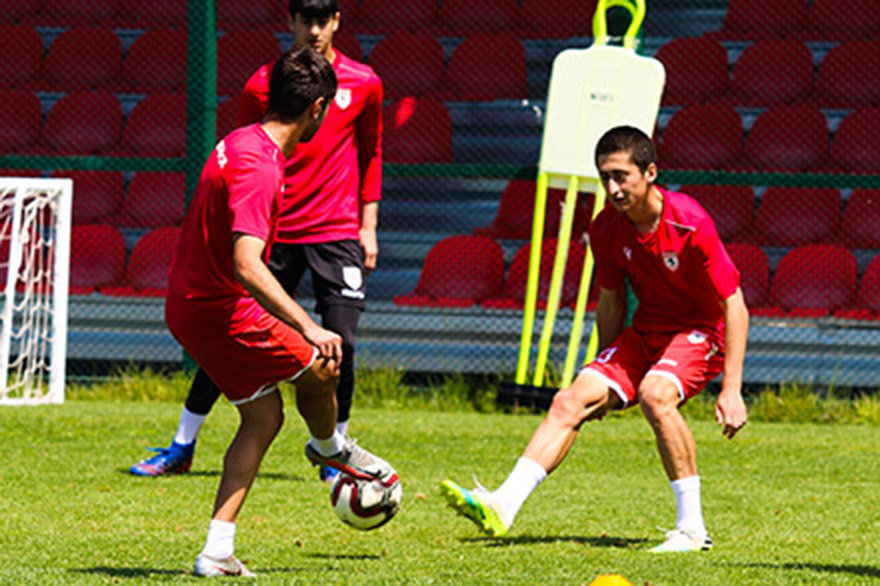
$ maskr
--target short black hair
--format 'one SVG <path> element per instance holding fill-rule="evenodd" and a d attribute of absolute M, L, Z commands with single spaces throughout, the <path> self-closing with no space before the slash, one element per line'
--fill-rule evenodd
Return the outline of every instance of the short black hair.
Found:
<path fill-rule="evenodd" d="M 296 14 L 301 14 L 305 18 L 325 18 L 334 16 L 339 11 L 338 0 L 289 0 L 289 10 L 291 17 L 295 18 Z"/>
<path fill-rule="evenodd" d="M 629 152 L 633 161 L 644 174 L 650 164 L 656 164 L 656 150 L 651 138 L 638 128 L 627 126 L 618 126 L 607 131 L 598 141 L 595 151 L 595 160 L 597 167 L 600 157 L 623 151 Z"/>
<path fill-rule="evenodd" d="M 270 79 L 267 115 L 275 117 L 284 122 L 289 122 L 301 115 L 316 100 L 323 97 L 327 105 L 336 93 L 337 81 L 333 68 L 323 56 L 309 47 L 288 50 L 282 54 L 273 67 Z"/>

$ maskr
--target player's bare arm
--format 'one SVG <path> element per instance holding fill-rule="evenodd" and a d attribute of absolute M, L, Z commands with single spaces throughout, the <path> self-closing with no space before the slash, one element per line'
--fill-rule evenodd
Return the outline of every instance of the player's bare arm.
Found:
<path fill-rule="evenodd" d="M 722 388 L 716 405 L 715 414 L 717 423 L 723 426 L 722 433 L 730 439 L 746 424 L 747 412 L 742 396 L 742 373 L 748 330 L 748 312 L 741 289 L 737 288 L 736 292 L 722 302 L 725 319 L 725 355 Z"/>
<path fill-rule="evenodd" d="M 625 288 L 621 287 L 617 289 L 607 289 L 601 288 L 596 313 L 596 319 L 599 342 L 599 350 L 606 348 L 619 336 L 623 329 L 627 309 Z"/>
<path fill-rule="evenodd" d="M 239 281 L 266 311 L 302 333 L 304 337 L 317 347 L 321 355 L 337 362 L 341 359 L 342 349 L 342 339 L 338 334 L 328 331 L 316 324 L 302 307 L 287 294 L 263 261 L 263 256 L 267 242 L 257 237 L 244 234 L 235 234 L 233 242 L 233 255 L 235 275 Z"/>
<path fill-rule="evenodd" d="M 360 209 L 360 218 L 359 241 L 364 253 L 364 267 L 367 273 L 375 269 L 377 265 L 378 250 L 377 235 L 378 213 L 379 201 L 362 202 Z"/>

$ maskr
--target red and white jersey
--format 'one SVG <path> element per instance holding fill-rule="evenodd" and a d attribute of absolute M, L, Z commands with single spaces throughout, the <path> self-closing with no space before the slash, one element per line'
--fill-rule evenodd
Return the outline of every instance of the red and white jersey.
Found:
<path fill-rule="evenodd" d="M 381 150 L 383 91 L 381 81 L 370 67 L 353 60 L 335 50 L 334 70 L 337 77 L 337 93 L 318 132 L 309 142 L 298 144 L 287 163 L 282 209 L 276 239 L 286 243 L 316 243 L 359 238 L 361 202 L 379 201 L 381 194 L 382 155 Z M 260 120 L 267 109 L 269 80 L 274 62 L 263 66 L 249 79 L 240 98 L 238 125 L 249 124 Z"/>
<path fill-rule="evenodd" d="M 600 213 L 590 227 L 590 242 L 596 261 L 596 274 L 599 285 L 607 290 L 623 287 L 627 276 L 638 300 L 638 307 L 633 317 L 633 327 L 640 332 L 674 332 L 692 328 L 706 329 L 715 332 L 717 343 L 723 347 L 724 320 L 720 302 L 734 293 L 739 286 L 739 273 L 726 251 L 708 214 L 697 201 L 687 195 L 660 189 L 663 199 L 663 210 L 658 228 L 649 235 L 639 235 L 627 215 L 609 206 Z"/>
<path fill-rule="evenodd" d="M 233 233 L 241 233 L 254 236 L 271 243 L 275 223 L 277 219 L 284 175 L 285 155 L 258 123 L 234 130 L 217 144 L 204 167 L 185 219 L 169 277 L 169 299 L 197 300 L 229 310 L 237 317 L 255 317 L 263 311 L 235 277 L 233 265 Z"/>

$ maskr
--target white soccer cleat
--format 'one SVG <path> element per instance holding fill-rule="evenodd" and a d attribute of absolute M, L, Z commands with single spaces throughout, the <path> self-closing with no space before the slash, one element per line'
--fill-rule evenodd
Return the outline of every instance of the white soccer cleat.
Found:
<path fill-rule="evenodd" d="M 666 532 L 666 540 L 661 544 L 649 550 L 654 553 L 676 553 L 703 551 L 709 551 L 713 545 L 711 539 L 708 535 L 703 535 L 695 534 L 685 530 L 677 529 Z"/>
<path fill-rule="evenodd" d="M 212 558 L 203 554 L 198 554 L 193 571 L 194 576 L 209 577 L 226 577 L 230 576 L 251 577 L 255 577 L 255 574 L 248 570 L 238 559 L 233 556 L 223 559 L 218 559 Z"/>

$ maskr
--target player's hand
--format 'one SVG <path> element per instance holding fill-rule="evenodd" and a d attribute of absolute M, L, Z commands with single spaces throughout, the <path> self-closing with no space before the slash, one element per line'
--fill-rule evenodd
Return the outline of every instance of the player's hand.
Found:
<path fill-rule="evenodd" d="M 364 252 L 364 267 L 367 274 L 376 268 L 377 264 L 378 248 L 376 233 L 375 229 L 367 228 L 361 228 L 359 234 L 359 243 Z"/>
<path fill-rule="evenodd" d="M 746 424 L 747 418 L 746 408 L 740 391 L 726 391 L 722 389 L 716 404 L 715 411 L 715 415 L 717 423 L 723 426 L 722 434 L 731 439 Z"/>
<path fill-rule="evenodd" d="M 322 358 L 339 363 L 342 357 L 342 336 L 316 325 L 311 329 L 303 332 L 307 340 L 317 347 Z"/>

